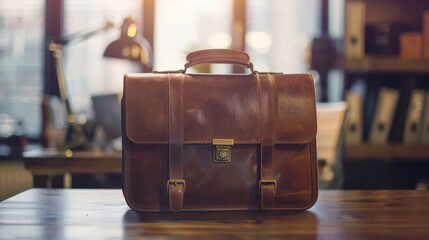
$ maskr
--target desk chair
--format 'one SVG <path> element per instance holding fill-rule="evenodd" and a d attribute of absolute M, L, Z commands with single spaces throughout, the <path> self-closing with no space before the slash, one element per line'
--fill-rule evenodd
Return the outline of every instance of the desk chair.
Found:
<path fill-rule="evenodd" d="M 318 124 L 317 143 L 317 155 L 319 163 L 319 185 L 321 189 L 337 188 L 341 188 L 343 183 L 342 154 L 343 153 L 342 148 L 344 137 L 344 126 L 347 107 L 346 102 L 336 102 L 334 103 L 317 103 L 317 120 Z"/>

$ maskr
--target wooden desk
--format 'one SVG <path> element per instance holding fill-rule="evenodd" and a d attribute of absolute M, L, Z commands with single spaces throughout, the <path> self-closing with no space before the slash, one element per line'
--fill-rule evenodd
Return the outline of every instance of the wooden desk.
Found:
<path fill-rule="evenodd" d="M 120 190 L 64 189 L 31 189 L 0 203 L 0 238 L 46 239 L 50 238 L 59 239 L 105 239 L 134 238 L 138 237 L 152 239 L 319 239 L 429 239 L 429 191 L 386 191 L 321 191 L 318 202 L 308 211 L 303 212 L 271 214 L 229 213 L 157 214 L 138 214 L 128 208 Z"/>
<path fill-rule="evenodd" d="M 121 152 L 115 151 L 76 151 L 66 154 L 66 152 L 53 149 L 37 149 L 29 151 L 23 153 L 23 159 L 26 169 L 32 172 L 33 175 L 45 175 L 49 176 L 64 175 L 64 185 L 66 189 L 71 186 L 71 173 L 121 173 L 122 166 L 121 165 Z M 51 178 L 48 178 L 47 187 L 50 187 L 51 183 Z"/>

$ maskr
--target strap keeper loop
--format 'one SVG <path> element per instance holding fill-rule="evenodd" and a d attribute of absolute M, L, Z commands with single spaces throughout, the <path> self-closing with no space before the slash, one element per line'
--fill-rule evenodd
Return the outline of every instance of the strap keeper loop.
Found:
<path fill-rule="evenodd" d="M 167 194 L 169 194 L 170 186 L 171 185 L 177 186 L 178 184 L 182 184 L 183 186 L 183 192 L 185 192 L 185 186 L 186 188 L 185 181 L 186 180 L 180 179 L 171 179 L 167 181 Z"/>
<path fill-rule="evenodd" d="M 275 193 L 277 190 L 277 181 L 275 180 L 260 180 L 259 183 L 259 190 L 258 192 L 260 195 L 261 191 L 262 186 L 274 185 Z"/>

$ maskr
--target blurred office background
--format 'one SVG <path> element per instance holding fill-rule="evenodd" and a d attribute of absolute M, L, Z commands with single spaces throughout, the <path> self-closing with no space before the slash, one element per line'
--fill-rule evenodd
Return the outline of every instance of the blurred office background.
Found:
<path fill-rule="evenodd" d="M 187 52 L 205 48 L 232 48 L 248 52 L 257 70 L 290 73 L 309 72 L 314 75 L 320 109 L 319 118 L 319 138 L 326 137 L 323 128 L 335 129 L 330 145 L 325 147 L 333 150 L 320 149 L 321 169 L 328 167 L 333 169 L 320 171 L 331 188 L 413 188 L 426 185 L 429 155 L 421 133 L 416 139 L 407 144 L 403 142 L 407 112 L 415 89 L 422 91 L 416 101 L 423 107 L 428 87 L 429 65 L 423 42 L 428 40 L 428 1 L 411 0 L 412 4 L 404 0 L 287 0 L 181 0 L 95 0 L 91 1 L 73 0 L 0 0 L 0 125 L 3 140 L 12 134 L 24 135 L 29 144 L 46 144 L 47 132 L 41 105 L 45 96 L 60 96 L 55 61 L 49 48 L 49 43 L 80 32 L 98 28 L 109 21 L 115 23 L 115 28 L 100 32 L 89 37 L 63 46 L 63 57 L 64 75 L 72 111 L 90 123 L 96 116 L 91 102 L 93 96 L 122 93 L 122 74 L 129 72 L 150 72 L 154 70 L 182 70 Z M 151 65 L 119 59 L 102 57 L 106 47 L 120 35 L 119 27 L 127 16 L 131 16 L 137 24 L 137 32 L 151 45 Z M 392 119 L 386 128 L 388 137 L 374 144 L 370 135 L 379 93 L 386 88 L 399 99 L 390 114 Z M 222 65 L 210 67 L 211 72 L 240 73 L 240 69 Z M 407 41 L 421 41 L 420 55 L 409 57 L 409 52 L 416 52 Z M 414 126 L 419 133 L 425 130 L 423 113 Z M 369 32 L 380 39 L 365 39 L 365 33 Z M 372 48 L 364 47 L 364 42 L 369 46 L 380 44 Z M 402 33 L 409 33 L 402 42 Z M 334 178 L 338 178 L 336 183 L 329 183 Z"/>

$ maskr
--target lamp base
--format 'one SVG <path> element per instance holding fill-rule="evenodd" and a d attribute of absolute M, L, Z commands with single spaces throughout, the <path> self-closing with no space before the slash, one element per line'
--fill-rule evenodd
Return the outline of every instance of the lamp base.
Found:
<path fill-rule="evenodd" d="M 64 149 L 69 149 L 73 150 L 86 148 L 85 147 L 85 145 L 87 141 L 87 138 L 84 129 L 84 124 L 80 123 L 71 123 L 68 127 L 66 136 L 66 140 L 64 144 L 59 148 Z"/>

